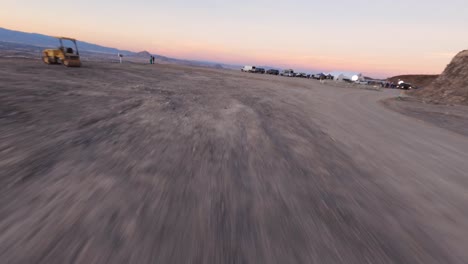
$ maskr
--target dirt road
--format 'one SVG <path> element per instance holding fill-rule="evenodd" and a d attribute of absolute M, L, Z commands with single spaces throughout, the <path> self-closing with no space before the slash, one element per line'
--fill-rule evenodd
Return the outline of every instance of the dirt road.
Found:
<path fill-rule="evenodd" d="M 170 65 L 110 65 L 93 63 L 79 69 L 70 69 L 23 60 L 0 59 L 0 263 L 338 263 L 468 263 L 468 137 L 401 114 L 384 107 L 380 100 L 396 95 L 393 91 L 374 91 L 326 86 L 315 81 Z"/>

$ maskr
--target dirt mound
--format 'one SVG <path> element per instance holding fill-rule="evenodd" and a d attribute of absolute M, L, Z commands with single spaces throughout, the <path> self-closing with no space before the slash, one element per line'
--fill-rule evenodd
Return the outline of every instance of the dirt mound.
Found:
<path fill-rule="evenodd" d="M 439 75 L 398 75 L 400 76 L 396 76 L 386 79 L 390 82 L 392 82 L 396 83 L 400 80 L 402 80 L 405 82 L 410 83 L 418 87 L 428 87 L 433 81 L 439 77 Z"/>
<path fill-rule="evenodd" d="M 468 50 L 465 50 L 457 54 L 441 75 L 427 88 L 416 92 L 414 94 L 428 101 L 438 103 L 468 104 Z"/>

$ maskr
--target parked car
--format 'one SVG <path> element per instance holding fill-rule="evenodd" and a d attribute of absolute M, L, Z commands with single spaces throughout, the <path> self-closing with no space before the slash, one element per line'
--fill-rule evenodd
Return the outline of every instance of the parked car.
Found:
<path fill-rule="evenodd" d="M 314 79 L 319 80 L 326 79 L 326 75 L 322 73 L 318 73 L 320 74 L 315 74 L 311 77 Z"/>
<path fill-rule="evenodd" d="M 406 90 L 413 89 L 412 85 L 408 83 L 403 83 L 405 82 L 398 84 L 397 88 Z"/>
<path fill-rule="evenodd" d="M 279 73 L 279 70 L 274 69 L 270 69 L 265 72 L 268 74 L 275 75 L 279 75 L 280 71 Z"/>
<path fill-rule="evenodd" d="M 243 72 L 254 72 L 256 69 L 256 67 L 254 66 L 245 66 L 240 70 Z"/>
<path fill-rule="evenodd" d="M 305 73 L 297 73 L 296 72 L 295 77 L 303 78 L 307 78 L 307 74 Z"/>
<path fill-rule="evenodd" d="M 255 73 L 265 74 L 265 72 L 266 72 L 264 68 L 256 68 L 254 72 Z"/>
<path fill-rule="evenodd" d="M 283 76 L 290 77 L 294 77 L 295 75 L 294 71 L 291 69 L 285 69 L 287 70 L 283 70 L 280 75 Z"/>

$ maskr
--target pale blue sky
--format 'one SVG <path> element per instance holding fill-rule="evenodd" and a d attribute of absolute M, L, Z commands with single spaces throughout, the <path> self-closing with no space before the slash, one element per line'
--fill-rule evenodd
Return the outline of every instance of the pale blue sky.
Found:
<path fill-rule="evenodd" d="M 186 2 L 178 0 L 164 1 L 123 0 L 113 1 L 2 0 L 0 12 L 0 26 L 19 30 L 49 34 L 68 35 L 87 41 L 138 51 L 144 50 L 180 58 L 214 60 L 239 64 L 268 64 L 306 69 L 343 70 L 356 70 L 378 75 L 389 75 L 399 73 L 439 73 L 457 51 L 468 49 L 468 0 L 451 0 L 445 1 L 423 0 L 335 1 L 225 1 L 203 0 Z M 75 11 L 71 12 L 61 12 L 61 8 Z"/>

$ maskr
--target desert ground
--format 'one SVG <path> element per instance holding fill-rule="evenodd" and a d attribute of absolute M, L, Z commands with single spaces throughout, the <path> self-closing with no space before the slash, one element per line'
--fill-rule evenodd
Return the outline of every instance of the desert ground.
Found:
<path fill-rule="evenodd" d="M 0 262 L 12 264 L 27 263 L 283 263 L 409 263 L 468 263 L 468 137 L 467 107 L 435 111 L 433 105 L 394 100 L 400 91 L 363 89 L 322 84 L 317 81 L 175 65 L 112 64 L 88 62 L 80 69 L 45 65 L 36 60 L 2 58 L 0 62 Z"/>

